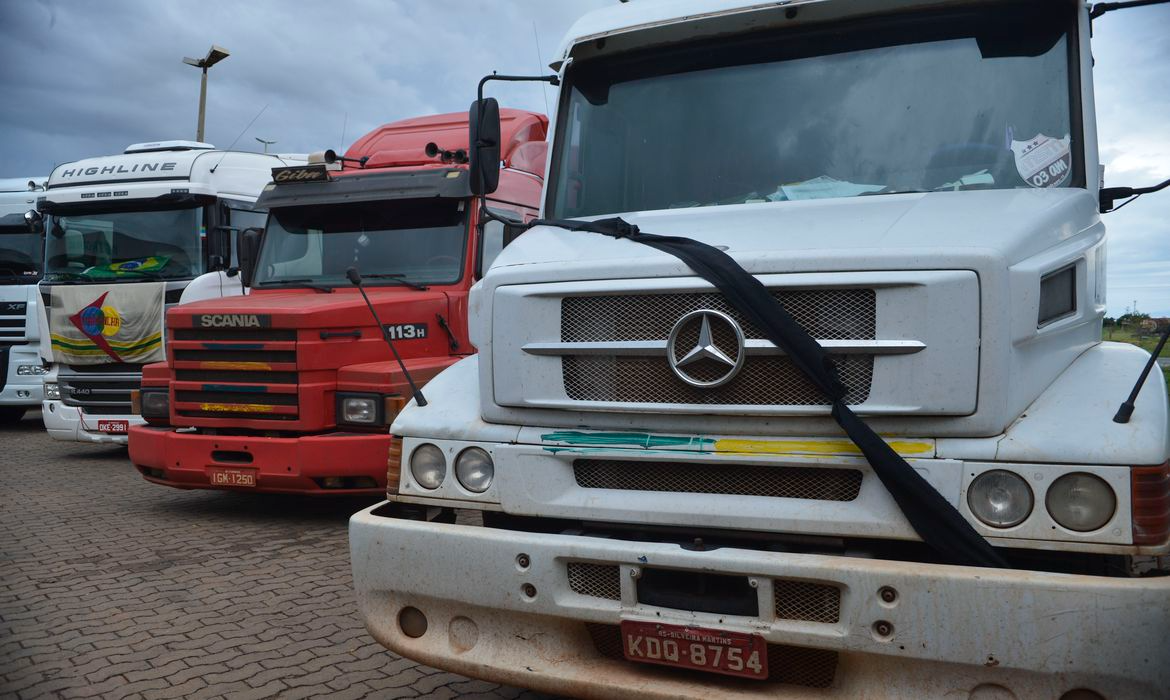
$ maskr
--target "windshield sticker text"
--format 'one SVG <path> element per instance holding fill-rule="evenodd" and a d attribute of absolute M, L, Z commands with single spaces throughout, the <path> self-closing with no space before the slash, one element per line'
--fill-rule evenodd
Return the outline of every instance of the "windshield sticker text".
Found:
<path fill-rule="evenodd" d="M 1023 141 L 1012 140 L 1011 145 L 1018 174 L 1030 185 L 1039 188 L 1054 187 L 1063 184 L 1070 174 L 1072 162 L 1069 135 L 1062 140 L 1039 134 L 1030 139 Z"/>

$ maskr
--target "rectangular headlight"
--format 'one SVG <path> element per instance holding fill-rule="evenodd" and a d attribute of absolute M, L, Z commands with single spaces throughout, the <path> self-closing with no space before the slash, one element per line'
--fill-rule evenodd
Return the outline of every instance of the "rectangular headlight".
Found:
<path fill-rule="evenodd" d="M 43 375 L 48 371 L 41 365 L 37 365 L 18 365 L 17 370 L 17 376 L 38 376 Z"/>
<path fill-rule="evenodd" d="M 380 425 L 384 423 L 383 400 L 382 395 L 374 394 L 342 394 L 338 393 L 337 400 L 336 423 L 341 424 L 346 424 L 370 426 Z"/>
<path fill-rule="evenodd" d="M 141 409 L 141 414 L 143 418 L 169 418 L 169 391 L 165 389 L 149 389 L 143 388 L 140 395 Z"/>
<path fill-rule="evenodd" d="M 46 383 L 43 386 L 45 400 L 61 400 L 59 386 L 57 383 Z"/>
<path fill-rule="evenodd" d="M 1076 266 L 1070 266 L 1060 270 L 1044 275 L 1041 280 L 1038 326 L 1043 326 L 1049 323 L 1076 314 Z"/>

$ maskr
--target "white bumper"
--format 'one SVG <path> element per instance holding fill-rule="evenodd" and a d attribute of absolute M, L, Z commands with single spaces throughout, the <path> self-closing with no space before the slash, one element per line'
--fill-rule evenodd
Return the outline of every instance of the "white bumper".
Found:
<path fill-rule="evenodd" d="M 0 406 L 37 406 L 43 399 L 43 375 L 19 375 L 19 367 L 26 366 L 40 368 L 42 365 L 37 346 L 29 344 L 10 347 L 5 381 L 0 393 Z"/>
<path fill-rule="evenodd" d="M 676 545 L 427 523 L 375 515 L 378 505 L 355 514 L 350 521 L 351 557 L 359 606 L 368 629 L 383 645 L 404 656 L 458 673 L 573 696 L 606 697 L 854 697 L 1055 698 L 1074 688 L 1092 688 L 1110 698 L 1156 697 L 1170 687 L 1170 578 L 1124 579 L 995 570 L 725 548 L 701 552 L 684 550 Z M 789 683 L 740 681 L 631 663 L 600 652 L 591 634 L 612 630 L 625 618 L 694 625 L 760 634 L 771 644 L 836 652 L 836 667 L 827 689 Z M 653 607 L 637 602 L 637 577 L 644 566 L 743 575 L 757 582 L 760 616 L 739 617 Z M 826 584 L 841 590 L 837 622 L 781 620 L 773 597 L 777 580 Z M 620 594 L 617 600 L 576 592 L 567 572 L 570 561 L 617 567 Z M 405 636 L 397 624 L 398 613 L 407 605 L 417 607 L 428 617 L 428 631 L 417 639 Z M 776 667 L 795 657 L 772 652 L 773 677 L 802 671 Z M 887 587 L 898 592 L 894 602 L 883 601 L 878 592 Z M 878 622 L 891 624 L 893 633 L 882 638 L 875 631 Z M 519 565 L 523 553 L 531 565 Z"/>
<path fill-rule="evenodd" d="M 99 421 L 127 421 L 129 426 L 145 424 L 143 419 L 136 415 L 106 415 L 96 416 L 85 414 L 77 407 L 66 406 L 60 400 L 44 400 L 42 404 L 43 421 L 47 431 L 52 438 L 64 441 L 92 443 L 117 444 L 124 445 L 128 443 L 128 435 L 99 432 Z"/>

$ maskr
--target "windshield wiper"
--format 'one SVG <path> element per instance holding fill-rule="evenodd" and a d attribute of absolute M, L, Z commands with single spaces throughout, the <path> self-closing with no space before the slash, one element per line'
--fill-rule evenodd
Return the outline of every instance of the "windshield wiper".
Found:
<path fill-rule="evenodd" d="M 373 274 L 362 274 L 363 279 L 386 279 L 418 290 L 425 291 L 429 289 L 427 285 L 410 280 L 402 273 L 377 273 Z"/>
<path fill-rule="evenodd" d="M 313 280 L 308 278 L 296 278 L 294 279 L 286 279 L 270 280 L 258 283 L 255 286 L 259 287 L 281 285 L 304 287 L 316 290 L 317 291 L 327 293 L 333 293 L 334 287 L 313 282 Z"/>

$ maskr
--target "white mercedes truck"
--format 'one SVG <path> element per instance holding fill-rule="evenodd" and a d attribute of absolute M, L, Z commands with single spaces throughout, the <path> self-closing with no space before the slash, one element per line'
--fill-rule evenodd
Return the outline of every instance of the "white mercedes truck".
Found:
<path fill-rule="evenodd" d="M 0 180 L 0 424 L 15 422 L 21 419 L 29 408 L 40 406 L 42 398 L 42 376 L 46 371 L 39 355 L 39 330 L 36 311 L 38 302 L 37 283 L 40 278 L 42 261 L 42 236 L 28 229 L 24 215 L 35 203 L 39 191 L 43 190 L 45 180 L 44 176 L 29 178 L 11 178 Z"/>
<path fill-rule="evenodd" d="M 372 636 L 397 654 L 452 672 L 574 697 L 1099 699 L 1167 697 L 1170 679 L 1170 411 L 1165 383 L 1141 348 L 1104 342 L 1106 213 L 1138 188 L 1102 188 L 1094 109 L 1090 23 L 1103 11 L 1078 0 L 641 1 L 589 13 L 572 28 L 553 65 L 560 86 L 541 219 L 506 247 L 470 298 L 471 333 L 479 353 L 446 369 L 393 422 L 387 501 L 353 515 L 349 540 L 358 605 Z M 495 131 L 490 100 L 472 106 L 473 182 L 489 192 Z"/>
<path fill-rule="evenodd" d="M 143 365 L 164 360 L 163 327 L 166 308 L 194 298 L 183 294 L 190 284 L 200 298 L 241 293 L 240 281 L 221 274 L 232 262 L 232 232 L 263 226 L 267 216 L 253 205 L 271 178 L 272 169 L 297 162 L 274 155 L 215 149 L 211 144 L 185 141 L 165 141 L 130 145 L 123 154 L 87 159 L 56 166 L 29 219 L 44 230 L 45 252 L 42 281 L 41 354 L 52 365 L 44 378 L 43 420 L 51 437 L 68 441 L 126 444 L 129 426 L 143 421 L 131 411 L 131 392 L 139 388 Z"/>

